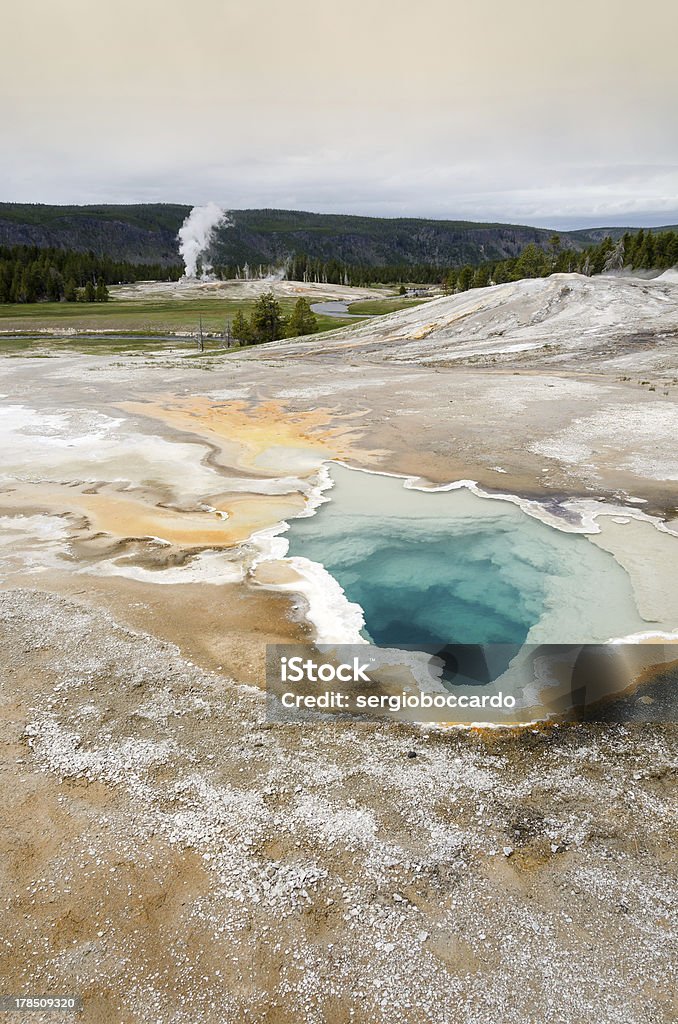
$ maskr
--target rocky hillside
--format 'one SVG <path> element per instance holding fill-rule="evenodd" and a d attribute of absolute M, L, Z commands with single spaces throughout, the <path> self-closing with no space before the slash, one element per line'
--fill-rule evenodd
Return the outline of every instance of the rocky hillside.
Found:
<path fill-rule="evenodd" d="M 517 281 L 443 297 L 310 340 L 285 340 L 264 346 L 247 357 L 269 359 L 278 355 L 331 355 L 334 360 L 424 364 L 437 366 L 460 365 L 523 368 L 547 368 L 573 370 L 585 366 L 588 371 L 676 378 L 678 371 L 675 340 L 678 333 L 678 271 L 670 270 L 654 278 L 598 276 L 589 278 L 579 274 L 554 274 L 547 278 Z"/>
<path fill-rule="evenodd" d="M 318 259 L 374 266 L 427 263 L 448 267 L 515 256 L 530 242 L 546 247 L 553 231 L 526 226 L 407 218 L 388 219 L 275 210 L 232 211 L 233 226 L 219 231 L 215 240 L 214 259 L 223 264 L 277 262 L 296 252 Z M 0 203 L 0 245 L 25 244 L 85 251 L 133 262 L 166 264 L 178 262 L 176 235 L 190 207 L 170 204 L 80 206 L 54 206 Z M 600 229 L 560 233 L 562 244 L 578 250 L 610 233 L 614 238 L 624 232 L 624 228 Z"/>

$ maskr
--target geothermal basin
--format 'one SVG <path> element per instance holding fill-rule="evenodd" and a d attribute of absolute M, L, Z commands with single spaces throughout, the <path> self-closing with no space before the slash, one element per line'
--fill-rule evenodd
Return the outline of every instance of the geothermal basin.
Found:
<path fill-rule="evenodd" d="M 598 688 L 588 699 L 601 699 L 626 688 L 641 663 L 670 658 L 661 648 L 678 625 L 674 609 L 663 603 L 661 574 L 652 573 L 656 586 L 655 610 L 642 612 L 632 573 L 599 542 L 610 514 L 594 516 L 585 524 L 572 508 L 560 507 L 560 515 L 509 495 L 487 496 L 471 485 L 431 488 L 385 474 L 359 472 L 333 464 L 323 502 L 312 514 L 292 519 L 287 533 L 288 557 L 306 585 L 310 619 L 320 643 L 350 645 L 368 643 L 379 662 L 378 650 L 430 652 L 441 660 L 438 689 L 454 692 L 457 687 L 510 688 L 523 715 L 540 715 L 548 704 L 548 685 L 562 688 L 563 665 L 571 666 L 583 651 L 614 643 L 617 664 L 610 666 L 610 647 L 604 651 L 605 672 L 597 662 Z M 543 658 L 557 651 L 562 671 L 544 679 Z M 612 515 L 613 526 L 629 526 L 629 516 Z M 430 686 L 430 673 L 413 673 L 417 683 Z M 535 654 L 541 657 L 541 680 L 534 677 Z M 657 529 L 650 521 L 639 524 L 648 532 Z"/>

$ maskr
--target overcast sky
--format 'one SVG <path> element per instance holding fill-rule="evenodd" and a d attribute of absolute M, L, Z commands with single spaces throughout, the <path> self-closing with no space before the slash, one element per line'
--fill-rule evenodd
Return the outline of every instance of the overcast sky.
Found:
<path fill-rule="evenodd" d="M 239 0 L 110 0 L 23 0 L 3 10 L 0 200 L 54 203 L 171 201 L 192 204 L 214 200 L 229 208 L 274 207 L 393 216 L 403 215 L 509 221 L 556 226 L 678 223 L 678 0 L 511 0 Z"/>

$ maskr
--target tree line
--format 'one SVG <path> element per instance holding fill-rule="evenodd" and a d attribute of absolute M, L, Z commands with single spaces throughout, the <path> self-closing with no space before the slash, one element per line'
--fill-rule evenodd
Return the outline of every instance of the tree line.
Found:
<path fill-rule="evenodd" d="M 596 245 L 590 246 L 579 252 L 562 247 L 559 235 L 553 235 L 546 250 L 530 243 L 516 258 L 451 269 L 444 275 L 441 283 L 446 291 L 455 292 L 528 278 L 546 277 L 553 273 L 579 272 L 587 276 L 626 269 L 639 270 L 662 270 L 678 265 L 678 233 L 671 231 L 654 233 L 642 229 L 633 234 L 627 232 L 615 242 L 608 236 Z"/>
<path fill-rule="evenodd" d="M 673 231 L 653 232 L 641 229 L 637 232 L 628 232 L 615 242 L 609 237 L 580 251 L 562 245 L 560 237 L 554 233 L 545 249 L 531 242 L 517 257 L 460 266 L 443 268 L 433 264 L 369 266 L 345 264 L 337 260 L 322 261 L 297 253 L 286 263 L 285 278 L 292 280 L 363 287 L 373 284 L 425 284 L 442 286 L 448 291 L 458 291 L 529 277 L 543 277 L 558 272 L 579 272 L 588 276 L 608 270 L 634 269 L 661 270 L 678 264 L 678 233 Z"/>
<path fill-rule="evenodd" d="M 321 260 L 297 253 L 287 259 L 282 270 L 283 279 L 363 287 L 375 284 L 415 284 L 441 286 L 450 293 L 525 278 L 544 277 L 556 272 L 578 272 L 589 275 L 611 270 L 632 269 L 661 270 L 678 264 L 678 231 L 653 232 L 642 229 L 636 232 L 628 232 L 615 242 L 609 237 L 580 251 L 562 245 L 560 237 L 554 233 L 545 249 L 531 242 L 517 257 L 445 268 L 431 263 L 372 266 L 345 263 L 337 259 Z M 0 246 L 0 303 L 107 301 L 109 284 L 132 283 L 141 280 L 177 281 L 183 274 L 182 265 L 142 264 L 115 260 L 110 257 L 55 248 L 21 245 L 9 247 Z M 275 268 L 260 266 L 253 272 L 249 267 L 224 264 L 216 268 L 217 276 L 224 279 L 261 277 L 273 272 Z M 298 321 L 304 329 L 296 333 L 308 333 L 310 308 Z M 263 328 L 253 325 L 250 332 L 258 336 Z M 244 323 L 239 326 L 247 333 L 251 325 Z"/>
<path fill-rule="evenodd" d="M 180 265 L 167 267 L 160 264 L 137 264 L 127 261 L 117 261 L 109 257 L 54 248 L 40 248 L 36 246 L 21 245 L 9 247 L 0 246 L 0 303 L 14 303 L 96 301 L 108 301 L 108 284 L 131 283 L 140 280 L 177 280 L 184 271 Z"/>

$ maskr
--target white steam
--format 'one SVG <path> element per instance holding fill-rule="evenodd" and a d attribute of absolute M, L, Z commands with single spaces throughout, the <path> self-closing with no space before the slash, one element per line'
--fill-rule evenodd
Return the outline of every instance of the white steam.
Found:
<path fill-rule="evenodd" d="M 208 203 L 207 205 L 194 207 L 184 222 L 178 233 L 179 251 L 184 262 L 186 278 L 197 278 L 199 270 L 201 279 L 208 279 L 213 268 L 206 257 L 215 229 L 222 225 L 230 226 L 230 222 L 225 211 L 215 203 Z"/>

